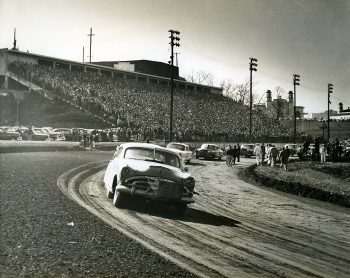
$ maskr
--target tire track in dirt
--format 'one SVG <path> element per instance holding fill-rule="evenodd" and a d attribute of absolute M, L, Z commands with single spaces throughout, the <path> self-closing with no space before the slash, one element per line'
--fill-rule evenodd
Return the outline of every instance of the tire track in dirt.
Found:
<path fill-rule="evenodd" d="M 101 183 L 106 162 L 99 164 L 85 165 L 62 175 L 57 183 L 63 192 L 68 196 L 112 226 L 128 235 L 147 247 L 193 273 L 205 277 L 215 277 L 219 276 L 236 277 L 345 277 L 350 275 L 350 261 L 346 258 L 350 251 L 348 226 L 341 225 L 349 222 L 349 214 L 345 212 L 340 215 L 330 210 L 310 207 L 303 219 L 300 214 L 307 206 L 277 194 L 251 185 L 237 179 L 236 169 L 226 168 L 223 163 L 207 162 L 191 166 L 190 169 L 197 181 L 196 190 L 199 194 L 196 198 L 196 203 L 190 206 L 184 217 L 176 219 L 169 210 L 159 214 L 160 207 L 147 209 L 123 210 L 114 208 L 110 200 L 105 197 L 105 192 Z M 308 228 L 305 217 L 324 220 L 318 228 L 314 219 Z M 336 226 L 331 229 L 325 229 L 326 219 Z M 283 218 L 283 214 L 287 217 L 294 216 L 288 221 Z M 296 222 L 299 218 L 304 220 Z"/>

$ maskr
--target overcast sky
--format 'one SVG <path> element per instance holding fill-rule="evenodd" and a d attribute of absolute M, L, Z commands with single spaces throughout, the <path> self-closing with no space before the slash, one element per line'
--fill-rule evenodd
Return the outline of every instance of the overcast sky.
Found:
<path fill-rule="evenodd" d="M 217 86 L 222 79 L 230 79 L 240 84 L 249 78 L 249 57 L 258 58 L 258 71 L 253 74 L 256 93 L 261 97 L 269 88 L 272 92 L 279 85 L 287 91 L 282 97 L 287 97 L 288 91 L 293 89 L 292 76 L 295 72 L 301 76 L 301 86 L 297 87 L 297 105 L 305 106 L 305 112 L 319 112 L 327 110 L 327 86 L 329 82 L 334 84 L 331 108 L 338 111 L 338 102 L 343 102 L 345 108 L 350 106 L 350 0 L 164 0 L 20 0 L 0 0 L 0 48 L 11 48 L 13 43 L 13 30 L 17 27 L 17 46 L 23 51 L 73 60 L 82 61 L 82 49 L 84 45 L 86 56 L 89 48 L 89 30 L 93 27 L 92 61 L 113 60 L 128 60 L 145 59 L 165 62 L 169 60 L 169 46 L 168 29 L 180 30 L 179 64 L 180 75 L 185 77 L 192 72 L 205 71 L 214 73 Z"/>

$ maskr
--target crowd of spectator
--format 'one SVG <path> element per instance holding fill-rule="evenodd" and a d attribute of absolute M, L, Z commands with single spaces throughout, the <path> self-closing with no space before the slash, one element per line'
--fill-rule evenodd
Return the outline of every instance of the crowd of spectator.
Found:
<path fill-rule="evenodd" d="M 141 82 L 96 72 L 87 72 L 49 66 L 29 64 L 21 62 L 15 62 L 9 65 L 9 70 L 47 90 L 53 92 L 56 96 L 70 101 L 85 109 L 110 121 L 125 134 L 134 135 L 141 138 L 165 139 L 169 137 L 170 99 L 170 88 L 166 85 Z M 249 107 L 224 96 L 202 91 L 197 91 L 176 87 L 174 97 L 173 131 L 175 141 L 227 141 L 238 140 L 242 141 L 249 136 Z M 281 126 L 279 122 L 271 119 L 266 116 L 263 110 L 255 109 L 252 115 L 252 137 L 257 139 L 277 137 L 282 138 L 289 138 L 289 131 Z"/>

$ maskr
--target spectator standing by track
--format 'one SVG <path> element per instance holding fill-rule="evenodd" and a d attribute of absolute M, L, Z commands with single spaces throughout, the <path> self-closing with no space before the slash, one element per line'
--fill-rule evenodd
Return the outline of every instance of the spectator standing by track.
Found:
<path fill-rule="evenodd" d="M 304 146 L 303 151 L 304 155 L 306 156 L 310 145 L 310 141 L 308 140 L 307 140 L 303 143 L 303 148 Z"/>
<path fill-rule="evenodd" d="M 267 144 L 267 150 L 266 154 L 267 160 L 267 165 L 270 166 L 271 164 L 271 148 L 272 148 L 270 144 Z"/>
<path fill-rule="evenodd" d="M 29 127 L 28 132 L 28 140 L 32 140 L 32 136 L 34 133 L 34 126 L 30 126 L 32 127 Z"/>
<path fill-rule="evenodd" d="M 276 147 L 274 146 L 276 145 L 272 145 L 270 152 L 271 160 L 271 167 L 275 167 L 278 155 L 278 151 Z"/>
<path fill-rule="evenodd" d="M 281 168 L 283 168 L 286 172 L 287 170 L 287 166 L 289 159 L 290 154 L 290 150 L 288 149 L 288 145 L 285 149 L 283 146 L 281 153 L 280 151 L 279 157 L 281 162 Z"/>
<path fill-rule="evenodd" d="M 301 145 L 299 145 L 297 149 L 297 155 L 299 159 L 299 160 L 303 160 L 303 149 Z"/>
<path fill-rule="evenodd" d="M 266 151 L 266 149 L 264 144 L 263 142 L 261 148 L 262 152 L 261 159 L 261 164 L 263 164 L 265 159 Z"/>
<path fill-rule="evenodd" d="M 93 130 L 90 134 L 89 139 L 90 151 L 92 151 L 95 147 L 95 135 Z"/>
<path fill-rule="evenodd" d="M 326 155 L 327 151 L 325 146 L 323 143 L 320 149 L 321 163 L 324 162 L 326 162 Z"/>
<path fill-rule="evenodd" d="M 83 135 L 84 148 L 85 150 L 87 146 L 88 134 L 87 136 L 87 132 L 85 129 Z"/>
<path fill-rule="evenodd" d="M 233 152 L 232 151 L 233 155 L 233 163 L 235 166 L 236 160 L 239 156 L 239 151 L 236 145 L 234 145 Z M 237 161 L 238 163 L 238 160 Z"/>
<path fill-rule="evenodd" d="M 226 159 L 226 163 L 227 167 L 231 167 L 232 166 L 233 154 L 233 150 L 230 145 L 229 145 L 226 150 L 226 155 L 227 155 Z"/>
<path fill-rule="evenodd" d="M 255 153 L 256 158 L 256 162 L 257 166 L 259 166 L 261 162 L 262 149 L 261 148 L 258 143 L 255 147 L 253 152 Z"/>
<path fill-rule="evenodd" d="M 239 142 L 237 145 L 237 162 L 240 162 L 240 156 L 241 148 Z"/>

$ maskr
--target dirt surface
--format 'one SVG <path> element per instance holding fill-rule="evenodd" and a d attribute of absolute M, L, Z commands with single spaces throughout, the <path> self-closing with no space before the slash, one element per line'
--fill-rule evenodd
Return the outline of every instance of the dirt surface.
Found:
<path fill-rule="evenodd" d="M 61 174 L 84 164 L 80 171 L 84 171 L 108 162 L 114 152 L 65 151 L 60 152 L 0 154 L 0 274 L 0 278 L 37 277 L 140 277 L 194 277 L 194 275 L 163 257 L 139 244 L 95 216 L 75 202 L 63 195 L 57 186 L 57 181 Z M 70 180 L 76 174 L 72 174 L 66 177 Z"/>
<path fill-rule="evenodd" d="M 111 201 L 106 196 L 102 183 L 102 178 L 106 164 L 79 166 L 61 175 L 57 184 L 64 194 L 111 226 L 140 243 L 144 246 L 198 276 L 209 277 L 350 277 L 350 209 L 318 201 L 286 194 L 262 187 L 252 185 L 239 179 L 237 174 L 240 168 L 248 166 L 254 160 L 242 159 L 240 164 L 228 169 L 224 162 L 196 160 L 188 165 L 196 180 L 196 203 L 191 205 L 183 217 L 176 217 L 169 207 L 152 204 L 138 203 L 125 210 L 113 208 Z"/>

